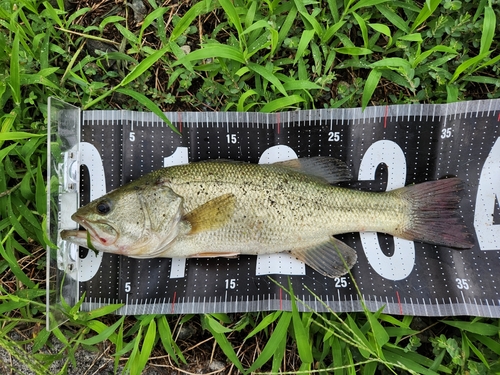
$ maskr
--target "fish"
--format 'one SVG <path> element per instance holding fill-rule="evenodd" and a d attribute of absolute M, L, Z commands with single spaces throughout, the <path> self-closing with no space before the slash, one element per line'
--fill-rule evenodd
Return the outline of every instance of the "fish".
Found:
<path fill-rule="evenodd" d="M 268 164 L 259 164 L 222 160 L 210 160 L 163 168 L 145 175 L 114 190 L 78 209 L 71 217 L 84 229 L 61 231 L 61 238 L 84 247 L 92 247 L 96 250 L 135 258 L 212 257 L 236 257 L 242 254 L 253 255 L 279 253 L 289 253 L 322 275 L 333 278 L 346 274 L 357 261 L 357 252 L 334 235 L 355 232 L 380 232 L 404 239 L 459 249 L 469 249 L 475 244 L 459 212 L 460 192 L 464 184 L 456 177 L 424 182 L 385 192 L 371 192 L 337 186 L 338 182 L 350 180 L 350 171 L 346 164 L 334 158 L 318 156 Z"/>

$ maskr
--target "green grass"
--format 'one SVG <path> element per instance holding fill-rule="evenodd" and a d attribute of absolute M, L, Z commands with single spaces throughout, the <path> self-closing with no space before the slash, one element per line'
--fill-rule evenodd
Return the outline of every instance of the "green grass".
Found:
<path fill-rule="evenodd" d="M 227 363 L 227 371 L 239 372 L 352 374 L 399 373 L 487 374 L 500 372 L 499 320 L 476 318 L 436 319 L 386 315 L 382 311 L 347 314 L 304 312 L 273 312 L 171 316 L 117 317 L 111 314 L 118 306 L 110 306 L 88 313 L 79 312 L 77 307 L 66 307 L 67 324 L 49 333 L 45 327 L 45 234 L 46 202 L 45 193 L 47 97 L 52 95 L 85 109 L 125 108 L 158 112 L 171 110 L 264 111 L 380 105 L 400 103 L 436 103 L 500 97 L 500 41 L 497 24 L 500 14 L 497 1 L 426 0 L 417 4 L 413 1 L 355 0 L 314 2 L 297 0 L 287 2 L 230 0 L 181 2 L 163 7 L 159 1 L 147 0 L 144 18 L 135 21 L 135 11 L 119 2 L 86 1 L 66 11 L 63 2 L 24 0 L 0 2 L 0 269 L 0 347 L 34 373 L 46 374 L 51 363 L 59 364 L 54 374 L 73 373 L 76 366 L 75 353 L 82 348 L 94 352 L 110 345 L 116 373 L 140 374 L 145 366 L 164 366 L 194 371 L 194 365 L 215 358 Z M 2 370 L 16 372 L 8 363 L 0 363 Z"/>

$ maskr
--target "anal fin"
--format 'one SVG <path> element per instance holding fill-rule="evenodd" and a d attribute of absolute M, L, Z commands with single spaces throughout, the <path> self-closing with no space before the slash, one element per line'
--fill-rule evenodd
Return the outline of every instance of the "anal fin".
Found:
<path fill-rule="evenodd" d="M 341 276 L 345 274 L 353 267 L 357 260 L 357 255 L 355 250 L 343 242 L 333 237 L 326 241 L 314 247 L 302 249 L 295 249 L 289 252 L 298 259 L 302 261 L 316 271 L 325 276 L 333 278 Z"/>

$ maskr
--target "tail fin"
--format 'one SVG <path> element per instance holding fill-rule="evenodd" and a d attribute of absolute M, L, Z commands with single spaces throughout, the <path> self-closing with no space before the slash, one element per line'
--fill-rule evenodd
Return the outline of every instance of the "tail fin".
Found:
<path fill-rule="evenodd" d="M 407 227 L 400 236 L 406 239 L 420 241 L 432 244 L 462 249 L 467 249 L 472 247 L 474 243 L 473 236 L 468 232 L 463 220 L 458 211 L 460 199 L 459 191 L 463 189 L 463 185 L 460 179 L 456 178 L 442 179 L 444 180 L 431 181 L 405 187 L 394 191 L 410 204 L 411 209 L 409 229 Z"/>

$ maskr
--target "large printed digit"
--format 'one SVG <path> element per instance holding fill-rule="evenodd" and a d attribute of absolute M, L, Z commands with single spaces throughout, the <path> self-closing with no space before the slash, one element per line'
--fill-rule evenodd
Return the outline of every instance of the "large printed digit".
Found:
<path fill-rule="evenodd" d="M 305 275 L 305 264 L 288 254 L 281 253 L 277 254 L 258 255 L 256 265 L 256 275 L 278 274 L 293 275 Z M 269 164 L 282 161 L 297 159 L 297 155 L 293 149 L 287 146 L 279 145 L 266 149 L 259 159 L 259 164 Z"/>
<path fill-rule="evenodd" d="M 87 166 L 90 178 L 90 199 L 91 201 L 100 197 L 106 193 L 106 180 L 101 156 L 96 148 L 92 144 L 85 142 L 81 142 L 80 145 L 81 156 L 80 160 L 81 164 Z M 95 276 L 101 264 L 103 253 L 99 252 L 95 255 L 94 251 L 88 251 L 87 255 L 83 258 L 79 258 L 79 265 L 78 269 L 80 282 L 88 281 Z"/>
<path fill-rule="evenodd" d="M 187 147 L 178 147 L 173 154 L 169 156 L 164 158 L 163 166 L 168 167 L 178 165 L 188 164 L 189 160 L 189 155 Z M 172 258 L 171 262 L 170 278 L 180 278 L 185 277 L 186 258 Z"/>
<path fill-rule="evenodd" d="M 476 198 L 474 217 L 474 225 L 479 245 L 481 250 L 496 250 L 500 249 L 500 224 L 494 224 L 494 210 L 500 196 L 500 138 L 497 138 L 485 162 L 480 175 Z"/>
<path fill-rule="evenodd" d="M 187 147 L 177 147 L 173 154 L 167 157 L 164 157 L 164 161 L 163 166 L 166 167 L 188 164 L 189 160 L 189 156 L 188 149 Z"/>
<path fill-rule="evenodd" d="M 394 238 L 394 254 L 390 257 L 386 256 L 381 249 L 376 233 L 368 232 L 360 233 L 363 249 L 370 264 L 376 272 L 385 278 L 392 280 L 400 280 L 406 278 L 411 272 L 414 266 L 415 258 L 415 251 L 414 242 L 398 238 Z M 359 171 L 359 180 L 373 180 L 377 167 L 382 163 L 386 164 L 388 171 L 388 179 L 387 190 L 391 190 L 405 186 L 406 170 L 406 163 L 405 156 L 399 145 L 392 141 L 384 140 L 380 140 L 371 145 L 363 157 Z"/>

